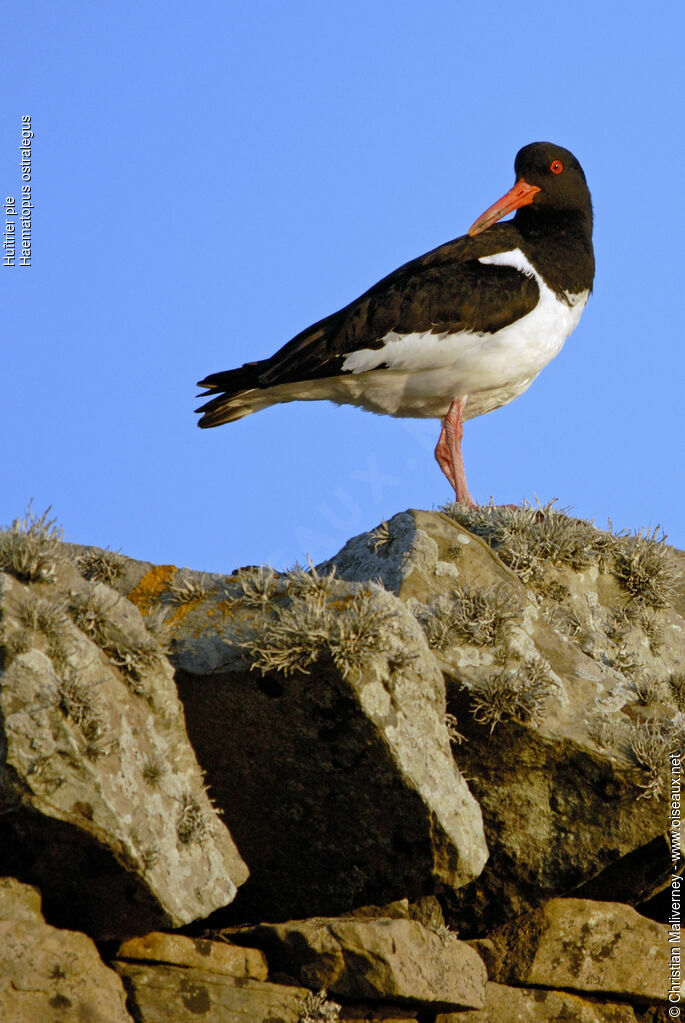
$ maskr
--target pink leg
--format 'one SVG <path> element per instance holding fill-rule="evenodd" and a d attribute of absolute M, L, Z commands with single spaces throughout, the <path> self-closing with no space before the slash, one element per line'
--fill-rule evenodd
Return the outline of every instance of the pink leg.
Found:
<path fill-rule="evenodd" d="M 473 508 L 477 507 L 476 503 L 471 496 L 467 487 L 461 444 L 463 433 L 463 410 L 467 400 L 466 396 L 454 400 L 442 422 L 442 427 L 439 439 L 435 451 L 435 456 L 441 469 L 454 489 L 457 501 L 466 503 Z"/>

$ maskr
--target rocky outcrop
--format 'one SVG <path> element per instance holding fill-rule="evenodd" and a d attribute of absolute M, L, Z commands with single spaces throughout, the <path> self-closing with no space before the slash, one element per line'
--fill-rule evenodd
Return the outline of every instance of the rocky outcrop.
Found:
<path fill-rule="evenodd" d="M 54 928 L 47 925 L 40 912 L 40 895 L 36 890 L 10 879 L 0 879 L 0 1019 L 9 1023 L 81 1023 L 87 1019 L 90 1023 L 133 1023 L 127 1010 L 123 986 L 117 974 L 104 965 L 92 940 L 83 934 Z"/>
<path fill-rule="evenodd" d="M 117 969 L 128 991 L 133 1014 L 138 1023 L 209 1023 L 304 1023 L 307 1004 L 310 1000 L 310 992 L 302 988 L 262 982 L 246 978 L 230 980 L 216 973 L 193 968 L 153 964 L 116 963 Z"/>
<path fill-rule="evenodd" d="M 669 987 L 669 938 L 667 926 L 645 918 L 627 905 L 572 899 L 552 899 L 538 910 L 496 930 L 491 936 L 501 958 L 496 979 L 525 986 L 545 986 L 593 994 L 614 995 L 640 1004 L 667 1002 Z"/>
<path fill-rule="evenodd" d="M 484 992 L 487 976 L 485 967 L 478 953 L 447 930 L 441 935 L 410 919 L 329 919 L 315 919 L 247 928 L 232 934 L 233 939 L 264 949 L 272 969 L 295 979 L 313 990 L 325 989 L 346 999 L 390 1001 L 419 1003 L 424 1007 L 481 1008 L 484 1003 Z"/>
<path fill-rule="evenodd" d="M 233 919 L 286 918 L 317 912 L 329 913 L 408 894 L 417 896 L 438 886 L 456 889 L 479 875 L 487 855 L 480 811 L 455 765 L 446 724 L 444 682 L 418 623 L 402 602 L 379 586 L 360 587 L 309 571 L 279 577 L 269 570 L 242 571 L 236 578 L 192 580 L 197 589 L 168 617 L 171 649 L 191 740 L 207 774 L 213 796 L 250 867 L 251 875 L 232 908 Z M 162 592 L 152 607 L 162 610 L 169 596 Z M 136 592 L 145 592 L 147 582 L 144 576 Z M 184 574 L 172 585 L 184 586 Z"/>
<path fill-rule="evenodd" d="M 137 562 L 103 551 L 65 546 L 48 520 L 28 517 L 0 536 L 0 874 L 0 984 L 0 1015 L 24 1023 L 105 1018 L 138 1023 L 419 1020 L 423 1023 L 577 1020 L 586 1023 L 656 1023 L 672 1016 L 679 968 L 680 849 L 669 845 L 667 795 L 678 810 L 685 727 L 685 557 L 651 534 L 615 535 L 546 507 L 464 509 L 452 506 L 441 513 L 406 511 L 351 541 L 326 564 L 279 574 L 266 567 L 242 569 L 227 577 Z M 108 1002 L 108 1017 L 88 986 L 92 977 Z M 49 927 L 41 917 L 38 893 L 25 882 L 40 886 Z M 90 938 L 126 940 L 100 945 L 101 959 Z"/>
<path fill-rule="evenodd" d="M 451 916 L 470 933 L 478 933 L 550 897 L 580 889 L 602 875 L 594 896 L 641 903 L 660 890 L 670 877 L 670 857 L 664 833 L 663 797 L 668 788 L 669 750 L 682 748 L 685 718 L 685 605 L 681 556 L 650 536 L 614 536 L 548 508 L 524 507 L 401 513 L 374 532 L 353 539 L 323 569 L 350 580 L 381 578 L 419 619 L 446 681 L 448 709 L 463 740 L 454 746 L 454 757 L 482 808 L 490 858 L 479 878 L 449 897 Z"/>
<path fill-rule="evenodd" d="M 102 938 L 122 937 L 158 926 L 180 926 L 232 901 L 248 870 L 207 795 L 203 776 L 188 738 L 170 663 L 135 607 L 105 583 L 83 577 L 63 546 L 51 545 L 48 535 L 18 531 L 0 540 L 0 563 L 13 572 L 0 573 L 3 661 L 0 695 L 0 872 L 40 886 L 50 918 Z"/>
<path fill-rule="evenodd" d="M 511 987 L 489 982 L 486 986 L 486 997 L 484 1009 L 464 1012 L 439 1014 L 434 1023 L 551 1023 L 555 1021 L 568 1021 L 572 1023 L 639 1023 L 632 1006 L 618 1003 L 589 1001 L 569 992 L 530 988 Z"/>

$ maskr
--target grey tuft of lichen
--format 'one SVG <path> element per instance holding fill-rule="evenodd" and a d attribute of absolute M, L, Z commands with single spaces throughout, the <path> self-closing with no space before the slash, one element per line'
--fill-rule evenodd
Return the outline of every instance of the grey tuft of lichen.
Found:
<path fill-rule="evenodd" d="M 230 581 L 231 584 L 237 584 L 241 591 L 237 594 L 229 594 L 224 601 L 230 607 L 235 606 L 255 609 L 262 611 L 268 607 L 277 591 L 279 576 L 270 566 L 256 566 L 238 570 Z"/>
<path fill-rule="evenodd" d="M 666 535 L 657 538 L 658 526 L 652 532 L 640 530 L 634 535 L 620 538 L 614 549 L 613 572 L 619 582 L 638 606 L 657 609 L 669 606 L 673 595 L 673 573 L 668 561 L 668 551 L 665 545 Z"/>
<path fill-rule="evenodd" d="M 618 640 L 627 634 L 633 627 L 642 630 L 648 641 L 650 650 L 653 656 L 658 656 L 663 645 L 664 635 L 663 626 L 659 619 L 657 611 L 630 600 L 626 605 L 612 609 L 612 619 L 607 628 L 607 633 L 611 638 Z"/>
<path fill-rule="evenodd" d="M 631 685 L 637 699 L 637 702 L 644 706 L 648 706 L 661 700 L 666 695 L 666 688 L 663 681 L 653 676 L 643 674 L 631 679 Z"/>
<path fill-rule="evenodd" d="M 393 540 L 387 521 L 383 520 L 374 530 L 370 532 L 367 544 L 368 548 L 376 553 L 383 550 L 391 545 Z"/>
<path fill-rule="evenodd" d="M 685 673 L 679 672 L 674 672 L 669 677 L 667 681 L 673 696 L 676 705 L 680 711 L 685 712 Z"/>
<path fill-rule="evenodd" d="M 329 999 L 325 988 L 317 992 L 309 992 L 300 998 L 300 1010 L 297 1023 L 336 1023 L 340 1017 L 341 1005 Z"/>
<path fill-rule="evenodd" d="M 262 672 L 277 671 L 287 676 L 296 672 L 307 674 L 311 665 L 327 652 L 344 677 L 360 672 L 369 656 L 383 648 L 383 628 L 394 615 L 393 611 L 379 607 L 374 597 L 374 583 L 369 590 L 359 589 L 357 593 L 336 601 L 331 594 L 335 575 L 319 575 L 311 565 L 309 572 L 299 567 L 281 579 L 282 592 L 289 597 L 289 605 L 268 604 L 255 625 L 255 636 L 241 644 L 246 651 L 252 668 Z"/>
<path fill-rule="evenodd" d="M 577 607 L 569 603 L 555 603 L 551 604 L 542 604 L 541 615 L 546 622 L 564 635 L 572 639 L 578 639 L 589 627 L 588 617 L 580 612 Z"/>
<path fill-rule="evenodd" d="M 323 610 L 328 600 L 335 582 L 336 570 L 335 565 L 328 574 L 320 575 L 312 562 L 308 559 L 308 568 L 296 567 L 286 575 L 286 592 L 292 597 L 308 600 Z"/>
<path fill-rule="evenodd" d="M 483 538 L 524 582 L 539 581 L 546 565 L 569 566 L 576 570 L 581 570 L 594 563 L 604 566 L 610 556 L 615 538 L 611 534 L 600 531 L 587 521 L 570 517 L 566 512 L 555 508 L 555 500 L 543 505 L 524 502 L 520 507 L 497 506 L 492 503 L 472 509 L 463 504 L 449 504 L 441 510 L 470 531 Z"/>
<path fill-rule="evenodd" d="M 81 575 L 88 580 L 96 582 L 101 582 L 111 586 L 126 572 L 126 559 L 118 552 L 114 552 L 107 549 L 101 550 L 95 548 L 78 556 L 76 560 L 77 567 Z"/>
<path fill-rule="evenodd" d="M 109 733 L 107 714 L 104 704 L 98 697 L 92 685 L 86 685 L 72 672 L 59 679 L 60 708 L 65 717 L 71 720 L 79 730 L 85 742 L 85 752 L 88 759 L 95 760 L 113 750 L 115 743 Z"/>
<path fill-rule="evenodd" d="M 443 650 L 460 643 L 482 646 L 497 646 L 505 640 L 508 626 L 521 615 L 521 605 L 514 595 L 503 586 L 483 588 L 460 585 L 453 590 L 451 598 L 439 596 L 423 611 L 417 616 L 430 646 L 435 649 Z"/>
<path fill-rule="evenodd" d="M 450 942 L 459 941 L 459 932 L 443 922 L 439 924 L 428 925 L 426 929 L 432 932 L 439 938 L 443 945 L 447 946 Z"/>
<path fill-rule="evenodd" d="M 121 671 L 132 691 L 139 695 L 146 694 L 144 678 L 158 666 L 162 650 L 151 636 L 146 642 L 134 642 L 123 637 L 111 617 L 111 612 L 119 599 L 114 595 L 104 597 L 96 593 L 70 594 L 69 613 L 75 625 L 91 640 L 97 644 L 109 658 L 110 663 Z"/>
<path fill-rule="evenodd" d="M 89 638 L 101 646 L 106 645 L 110 614 L 116 602 L 116 597 L 103 598 L 92 593 L 82 594 L 73 592 L 70 596 L 69 613 L 75 625 Z"/>
<path fill-rule="evenodd" d="M 453 713 L 447 712 L 445 716 L 445 722 L 450 742 L 456 745 L 459 745 L 466 740 L 464 735 L 458 731 L 458 719 Z"/>
<path fill-rule="evenodd" d="M 523 664 L 513 668 L 503 669 L 492 678 L 471 689 L 471 708 L 475 722 L 490 725 L 490 733 L 501 721 L 512 720 L 522 724 L 538 724 L 545 704 L 555 686 L 548 664 L 542 657 L 527 659 Z"/>
<path fill-rule="evenodd" d="M 208 594 L 204 575 L 203 574 L 198 581 L 179 572 L 166 594 L 166 598 L 169 602 L 180 605 L 204 600 Z"/>
<path fill-rule="evenodd" d="M 628 754 L 647 777 L 640 785 L 642 792 L 641 798 L 663 798 L 669 790 L 671 765 L 670 754 L 681 753 L 685 744 L 685 732 L 673 722 L 653 719 L 644 722 L 632 722 L 627 732 Z"/>
<path fill-rule="evenodd" d="M 202 844 L 211 836 L 213 828 L 211 820 L 201 804 L 193 794 L 185 793 L 181 800 L 181 805 L 177 819 L 176 826 L 177 835 L 180 842 L 185 845 L 197 843 Z"/>
<path fill-rule="evenodd" d="M 669 792 L 671 767 L 670 755 L 681 753 L 685 744 L 685 715 L 679 710 L 671 721 L 653 717 L 645 721 L 631 721 L 623 720 L 604 722 L 593 728 L 589 736 L 601 748 L 620 758 L 623 762 L 639 769 L 640 777 L 637 784 L 641 792 L 640 798 L 661 799 Z"/>
<path fill-rule="evenodd" d="M 9 528 L 0 532 L 0 570 L 7 572 L 24 582 L 54 582 L 58 567 L 63 558 L 60 546 L 63 535 L 61 528 L 57 526 L 55 518 L 49 519 L 50 507 L 40 516 L 34 515 L 30 503 L 24 517 L 15 519 Z"/>
<path fill-rule="evenodd" d="M 67 604 L 65 600 L 57 599 L 41 598 L 30 591 L 18 607 L 18 618 L 25 628 L 34 632 L 40 632 L 50 640 L 54 640 L 61 635 L 68 621 Z"/>
<path fill-rule="evenodd" d="M 146 675 L 152 672 L 158 666 L 160 653 L 156 646 L 148 647 L 123 641 L 115 641 L 107 644 L 104 648 L 108 654 L 110 662 L 122 672 L 130 689 L 138 695 L 146 695 L 147 689 L 144 680 Z"/>
<path fill-rule="evenodd" d="M 144 761 L 142 769 L 142 776 L 145 782 L 152 787 L 158 786 L 166 770 L 167 765 L 161 756 L 157 754 L 150 754 Z"/>

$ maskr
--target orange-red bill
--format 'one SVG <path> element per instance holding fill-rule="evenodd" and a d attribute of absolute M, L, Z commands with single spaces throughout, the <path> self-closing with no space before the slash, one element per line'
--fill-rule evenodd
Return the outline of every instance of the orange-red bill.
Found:
<path fill-rule="evenodd" d="M 468 231 L 469 236 L 474 236 L 480 233 L 509 213 L 525 205 L 532 203 L 534 196 L 541 190 L 538 186 L 530 185 L 523 179 L 519 179 L 511 189 L 484 212 L 474 223 Z"/>

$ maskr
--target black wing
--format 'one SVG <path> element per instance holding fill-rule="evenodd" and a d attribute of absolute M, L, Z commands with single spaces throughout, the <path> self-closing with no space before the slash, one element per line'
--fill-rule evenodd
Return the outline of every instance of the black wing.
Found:
<path fill-rule="evenodd" d="M 247 364 L 237 369 L 210 375 L 198 384 L 214 393 L 221 391 L 223 397 L 251 388 L 265 388 L 280 384 L 341 374 L 345 357 L 356 350 L 382 348 L 384 336 L 391 330 L 403 335 L 417 331 L 493 333 L 530 312 L 539 300 L 539 290 L 535 279 L 512 267 L 479 263 L 480 257 L 520 247 L 519 234 L 512 223 L 497 224 L 477 237 L 463 236 L 405 264 L 380 281 L 356 300 L 298 334 L 269 359 Z M 198 412 L 208 409 L 219 399 L 215 398 Z"/>

